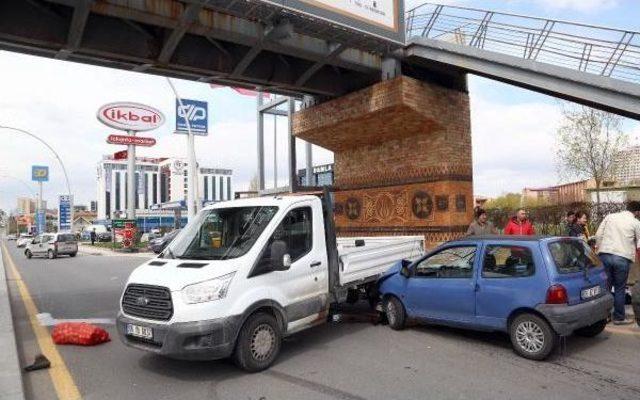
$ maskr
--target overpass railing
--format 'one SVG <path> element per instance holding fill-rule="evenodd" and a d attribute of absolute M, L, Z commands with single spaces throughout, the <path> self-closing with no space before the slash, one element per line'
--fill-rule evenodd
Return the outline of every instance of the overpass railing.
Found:
<path fill-rule="evenodd" d="M 420 37 L 441 40 L 550 64 L 580 71 L 635 83 L 640 83 L 640 32 L 564 21 L 547 19 L 455 6 L 450 6 L 426 3 L 408 11 L 406 15 L 407 38 Z"/>

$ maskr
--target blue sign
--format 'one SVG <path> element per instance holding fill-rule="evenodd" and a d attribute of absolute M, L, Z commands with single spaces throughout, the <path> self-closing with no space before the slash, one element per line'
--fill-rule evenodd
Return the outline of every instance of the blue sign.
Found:
<path fill-rule="evenodd" d="M 72 217 L 73 197 L 68 195 L 59 195 L 58 214 L 58 231 L 61 232 L 67 231 L 71 231 L 72 225 Z"/>
<path fill-rule="evenodd" d="M 36 231 L 38 234 L 43 233 L 45 232 L 46 226 L 46 215 L 45 210 L 38 210 L 35 215 Z"/>
<path fill-rule="evenodd" d="M 49 179 L 49 167 L 47 166 L 39 166 L 33 165 L 32 168 L 32 179 L 33 181 L 42 182 L 47 182 Z"/>
<path fill-rule="evenodd" d="M 183 107 L 181 107 L 179 102 L 176 98 L 176 133 L 183 134 L 188 134 L 187 119 L 189 122 L 191 130 L 194 135 L 204 136 L 208 136 L 208 103 L 204 101 L 191 100 L 187 99 L 182 99 L 182 103 Z"/>

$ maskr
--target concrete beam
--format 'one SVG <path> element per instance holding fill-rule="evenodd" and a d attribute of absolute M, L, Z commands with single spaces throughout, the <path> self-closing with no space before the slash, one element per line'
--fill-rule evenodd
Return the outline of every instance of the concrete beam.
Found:
<path fill-rule="evenodd" d="M 347 49 L 347 45 L 340 43 L 329 44 L 329 51 L 325 59 L 317 62 L 307 69 L 296 81 L 296 85 L 303 85 L 317 72 L 324 66 L 330 63 L 343 52 Z"/>
<path fill-rule="evenodd" d="M 446 42 L 423 38 L 414 38 L 402 52 L 405 63 L 414 64 L 427 68 L 431 67 L 438 68 L 445 66 L 503 82 L 562 99 L 575 102 L 640 121 L 640 85 L 538 62 Z"/>
<path fill-rule="evenodd" d="M 66 48 L 61 50 L 56 57 L 58 59 L 67 59 L 70 53 L 78 49 L 81 43 L 82 38 L 89 15 L 91 7 L 94 1 L 92 0 L 85 0 L 78 2 L 74 9 L 72 19 L 69 28 Z"/>
<path fill-rule="evenodd" d="M 187 6 L 181 16 L 177 25 L 165 42 L 158 58 L 158 62 L 161 64 L 166 64 L 170 59 L 179 43 L 180 42 L 190 26 L 198 16 L 200 11 L 207 2 L 201 3 L 192 3 Z"/>

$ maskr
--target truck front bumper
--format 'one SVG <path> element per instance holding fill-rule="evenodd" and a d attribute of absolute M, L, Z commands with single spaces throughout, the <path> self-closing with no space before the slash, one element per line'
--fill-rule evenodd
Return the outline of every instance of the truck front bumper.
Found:
<path fill-rule="evenodd" d="M 562 336 L 568 336 L 576 330 L 593 324 L 600 321 L 605 320 L 609 317 L 613 304 L 613 296 L 609 293 L 606 294 L 596 299 L 583 303 L 575 305 L 567 305 L 541 304 L 536 307 L 536 310 L 543 314 L 558 334 Z"/>
<path fill-rule="evenodd" d="M 124 344 L 130 347 L 151 352 L 171 358 L 187 360 L 215 360 L 229 357 L 233 351 L 241 321 L 241 316 L 234 316 L 211 320 L 191 322 L 166 324 L 152 323 L 131 318 L 119 312 L 116 323 L 119 337 Z M 145 339 L 126 334 L 128 324 L 152 328 L 153 339 Z"/>

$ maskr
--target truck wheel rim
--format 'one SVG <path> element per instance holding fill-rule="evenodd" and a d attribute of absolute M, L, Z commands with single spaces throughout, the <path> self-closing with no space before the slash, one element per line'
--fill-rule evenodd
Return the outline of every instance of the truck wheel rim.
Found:
<path fill-rule="evenodd" d="M 542 350 L 544 343 L 544 333 L 538 324 L 532 321 L 524 321 L 519 324 L 516 329 L 516 340 L 519 346 L 525 351 L 529 353 L 536 353 Z"/>
<path fill-rule="evenodd" d="M 275 333 L 272 327 L 266 324 L 261 324 L 253 332 L 251 343 L 251 351 L 253 358 L 259 361 L 262 361 L 268 358 L 272 353 L 275 346 Z"/>

